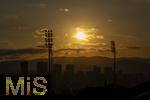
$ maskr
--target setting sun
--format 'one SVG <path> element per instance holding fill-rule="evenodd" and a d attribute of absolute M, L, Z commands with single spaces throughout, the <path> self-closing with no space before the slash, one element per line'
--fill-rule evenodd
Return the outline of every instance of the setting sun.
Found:
<path fill-rule="evenodd" d="M 77 32 L 75 36 L 78 40 L 86 40 L 87 37 L 85 33 L 83 32 Z"/>

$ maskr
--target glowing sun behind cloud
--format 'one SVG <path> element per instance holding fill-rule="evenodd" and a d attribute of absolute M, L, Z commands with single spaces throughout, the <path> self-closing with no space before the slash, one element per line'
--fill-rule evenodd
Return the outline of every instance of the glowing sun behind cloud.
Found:
<path fill-rule="evenodd" d="M 87 36 L 85 32 L 77 32 L 75 36 L 76 39 L 81 40 L 86 40 L 87 38 Z"/>

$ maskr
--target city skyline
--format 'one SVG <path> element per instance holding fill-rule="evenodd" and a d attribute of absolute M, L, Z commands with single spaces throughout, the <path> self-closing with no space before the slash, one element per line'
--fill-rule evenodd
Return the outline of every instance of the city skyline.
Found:
<path fill-rule="evenodd" d="M 0 79 L 1 83 L 0 96 L 16 95 L 17 96 L 22 95 L 31 97 L 31 96 L 35 97 L 38 95 L 45 96 L 53 100 L 64 100 L 69 98 L 71 100 L 81 99 L 81 97 L 94 100 L 96 96 L 97 98 L 103 100 L 111 99 L 116 100 L 145 100 L 146 97 L 150 100 L 150 33 L 150 0 L 0 0 Z"/>

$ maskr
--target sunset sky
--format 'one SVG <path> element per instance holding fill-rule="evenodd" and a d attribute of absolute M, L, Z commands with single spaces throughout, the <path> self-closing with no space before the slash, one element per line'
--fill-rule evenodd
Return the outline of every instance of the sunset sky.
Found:
<path fill-rule="evenodd" d="M 5 57 L 11 58 L 21 56 L 30 58 L 30 55 L 33 54 L 40 56 L 46 51 L 41 48 L 37 48 L 43 44 L 44 40 L 41 36 L 40 31 L 42 28 L 47 27 L 53 30 L 54 38 L 54 48 L 56 55 L 76 55 L 87 56 L 111 56 L 111 53 L 107 50 L 109 50 L 111 40 L 115 40 L 117 45 L 118 55 L 120 57 L 144 57 L 149 58 L 150 56 L 150 0 L 0 0 L 0 53 L 1 59 Z M 79 32 L 83 32 L 85 34 L 79 34 L 81 37 L 86 37 L 86 39 L 80 39 L 75 37 Z"/>

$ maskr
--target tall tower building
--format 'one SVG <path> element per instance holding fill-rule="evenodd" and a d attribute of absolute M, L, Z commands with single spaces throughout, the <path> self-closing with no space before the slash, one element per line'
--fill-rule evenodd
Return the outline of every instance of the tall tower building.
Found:
<path fill-rule="evenodd" d="M 62 65 L 60 64 L 53 64 L 52 71 L 53 75 L 58 76 L 60 76 L 62 72 Z"/>
<path fill-rule="evenodd" d="M 101 68 L 95 65 L 93 67 L 93 72 L 97 74 L 100 74 L 101 72 Z"/>
<path fill-rule="evenodd" d="M 26 61 L 21 61 L 20 63 L 21 71 L 21 75 L 28 75 L 28 62 Z"/>
<path fill-rule="evenodd" d="M 69 74 L 70 75 L 74 75 L 75 69 L 74 65 L 72 64 L 67 64 L 66 67 L 65 72 Z"/>
<path fill-rule="evenodd" d="M 75 68 L 73 64 L 67 64 L 65 68 L 65 70 L 64 75 L 65 79 L 69 81 L 70 79 L 70 81 L 73 80 L 75 72 Z"/>

